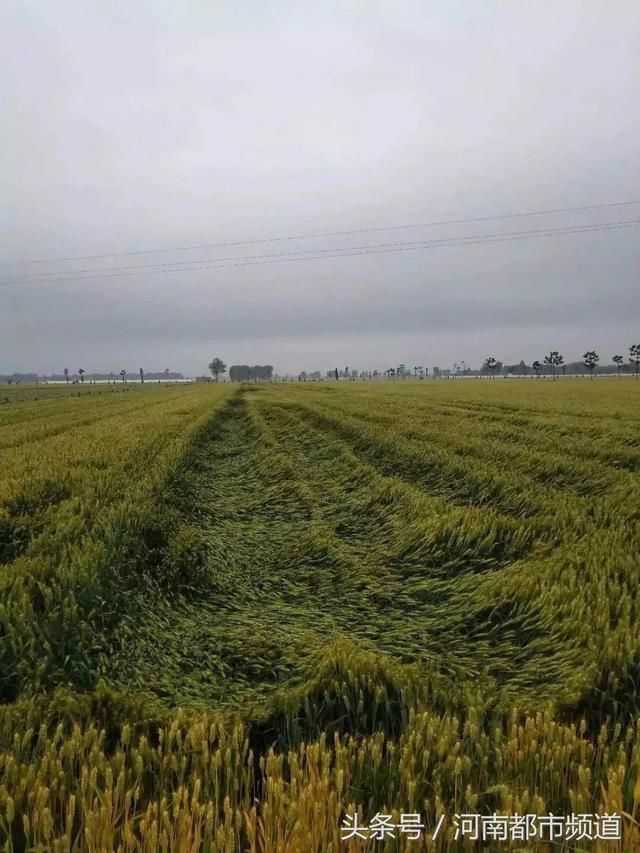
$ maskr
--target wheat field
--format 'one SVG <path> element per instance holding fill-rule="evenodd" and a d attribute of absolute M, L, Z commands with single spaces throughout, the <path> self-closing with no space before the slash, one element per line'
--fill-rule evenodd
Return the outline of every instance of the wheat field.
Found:
<path fill-rule="evenodd" d="M 9 851 L 329 851 L 474 849 L 454 839 L 453 814 L 620 813 L 624 836 L 618 844 L 593 842 L 574 849 L 640 850 L 640 475 L 640 384 L 632 378 L 547 380 L 484 380 L 110 386 L 10 389 L 0 401 L 0 842 Z M 420 840 L 340 841 L 340 822 L 357 811 L 364 822 L 376 814 L 420 813 L 428 829 Z M 443 813 L 448 818 L 435 841 L 429 833 Z"/>

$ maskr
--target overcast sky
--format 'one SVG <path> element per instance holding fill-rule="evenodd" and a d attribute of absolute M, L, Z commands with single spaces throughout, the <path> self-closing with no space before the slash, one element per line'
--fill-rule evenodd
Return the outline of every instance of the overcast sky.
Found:
<path fill-rule="evenodd" d="M 214 355 L 230 363 L 272 363 L 279 372 L 343 367 L 383 368 L 400 363 L 445 367 L 463 359 L 476 367 L 489 354 L 507 362 L 539 358 L 553 347 L 570 360 L 595 347 L 606 360 L 640 339 L 640 228 L 623 229 L 334 258 L 335 249 L 640 219 L 640 204 L 561 214 L 132 255 L 125 253 L 463 219 L 640 199 L 640 5 L 629 0 L 558 0 L 401 2 L 183 2 L 120 0 L 7 0 L 0 11 L 1 60 L 0 371 L 171 369 L 200 374 Z M 322 259 L 278 261 L 254 257 L 311 250 Z M 110 257 L 54 262 L 86 254 Z M 231 257 L 270 262 L 242 265 Z M 6 264 L 45 259 L 45 264 Z"/>

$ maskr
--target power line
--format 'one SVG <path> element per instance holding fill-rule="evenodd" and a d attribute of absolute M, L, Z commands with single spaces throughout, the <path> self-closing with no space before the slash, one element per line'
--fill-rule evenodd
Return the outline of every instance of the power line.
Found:
<path fill-rule="evenodd" d="M 103 277 L 114 276 L 118 273 L 129 273 L 134 275 L 140 272 L 185 271 L 210 268 L 212 266 L 221 266 L 267 260 L 274 262 L 291 259 L 302 259 L 319 259 L 326 255 L 339 258 L 343 253 L 363 250 L 380 251 L 386 249 L 413 248 L 417 249 L 444 246 L 451 244 L 464 244 L 469 241 L 489 240 L 507 237 L 520 237 L 557 235 L 635 225 L 639 220 L 624 220 L 619 222 L 598 223 L 570 226 L 558 226 L 554 228 L 530 229 L 525 231 L 474 235 L 461 235 L 454 237 L 415 241 L 386 243 L 345 247 L 316 248 L 279 253 L 252 255 L 238 255 L 205 260 L 180 261 L 107 268 L 102 270 L 88 269 L 60 271 L 14 276 L 0 280 L 0 283 L 8 283 L 47 280 L 70 280 L 70 277 Z"/>
<path fill-rule="evenodd" d="M 326 238 L 385 231 L 395 231 L 416 228 L 424 228 L 448 225 L 467 224 L 537 216 L 586 211 L 635 205 L 640 203 L 640 199 L 625 201 L 550 209 L 486 216 L 443 220 L 421 223 L 371 227 L 329 232 L 319 232 L 301 235 L 288 235 L 246 240 L 218 242 L 165 248 L 98 254 L 81 256 L 53 257 L 28 260 L 8 261 L 0 262 L 0 266 L 14 266 L 18 265 L 93 260 L 156 254 L 248 245 L 264 243 Z"/>
<path fill-rule="evenodd" d="M 0 285 L 15 286 L 22 284 L 56 281 L 66 282 L 91 279 L 96 280 L 147 274 L 186 272 L 215 269 L 310 260 L 317 260 L 422 250 L 437 248 L 473 245 L 538 238 L 618 230 L 640 226 L 640 219 L 612 222 L 505 233 L 473 235 L 433 240 L 345 247 L 341 249 L 320 249 L 260 256 L 239 256 L 207 262 L 182 262 L 199 265 L 189 266 L 142 265 L 138 267 L 99 271 L 76 271 L 75 279 L 68 274 L 51 273 L 35 279 L 26 277 L 4 280 L 0 280 Z"/>

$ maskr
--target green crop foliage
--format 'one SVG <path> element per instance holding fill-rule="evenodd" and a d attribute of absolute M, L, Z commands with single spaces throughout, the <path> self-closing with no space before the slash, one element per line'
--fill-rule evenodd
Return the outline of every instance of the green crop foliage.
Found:
<path fill-rule="evenodd" d="M 0 410 L 0 843 L 6 850 L 99 851 L 271 851 L 457 850 L 450 821 L 436 842 L 341 843 L 338 829 L 345 814 L 419 812 L 432 829 L 441 813 L 622 813 L 622 850 L 640 849 L 640 397 L 634 381 L 600 380 L 331 383 L 10 389 Z M 617 849 L 597 842 L 579 849 Z"/>

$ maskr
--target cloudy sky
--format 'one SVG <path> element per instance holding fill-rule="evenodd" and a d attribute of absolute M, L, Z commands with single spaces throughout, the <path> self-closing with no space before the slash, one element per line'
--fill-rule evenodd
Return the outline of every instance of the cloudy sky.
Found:
<path fill-rule="evenodd" d="M 527 233 L 640 220 L 640 204 L 611 206 L 640 198 L 640 5 L 626 0 L 466 0 L 326 2 L 181 2 L 162 0 L 9 0 L 1 5 L 0 178 L 0 371 L 171 369 L 196 374 L 217 354 L 228 363 L 272 363 L 281 372 L 349 366 L 374 369 L 399 363 L 450 366 L 455 360 L 478 366 L 488 354 L 508 362 L 539 358 L 552 347 L 570 360 L 595 347 L 605 360 L 640 339 L 640 229 L 636 226 L 523 237 Z M 607 204 L 597 209 L 498 219 L 488 217 Z"/>

